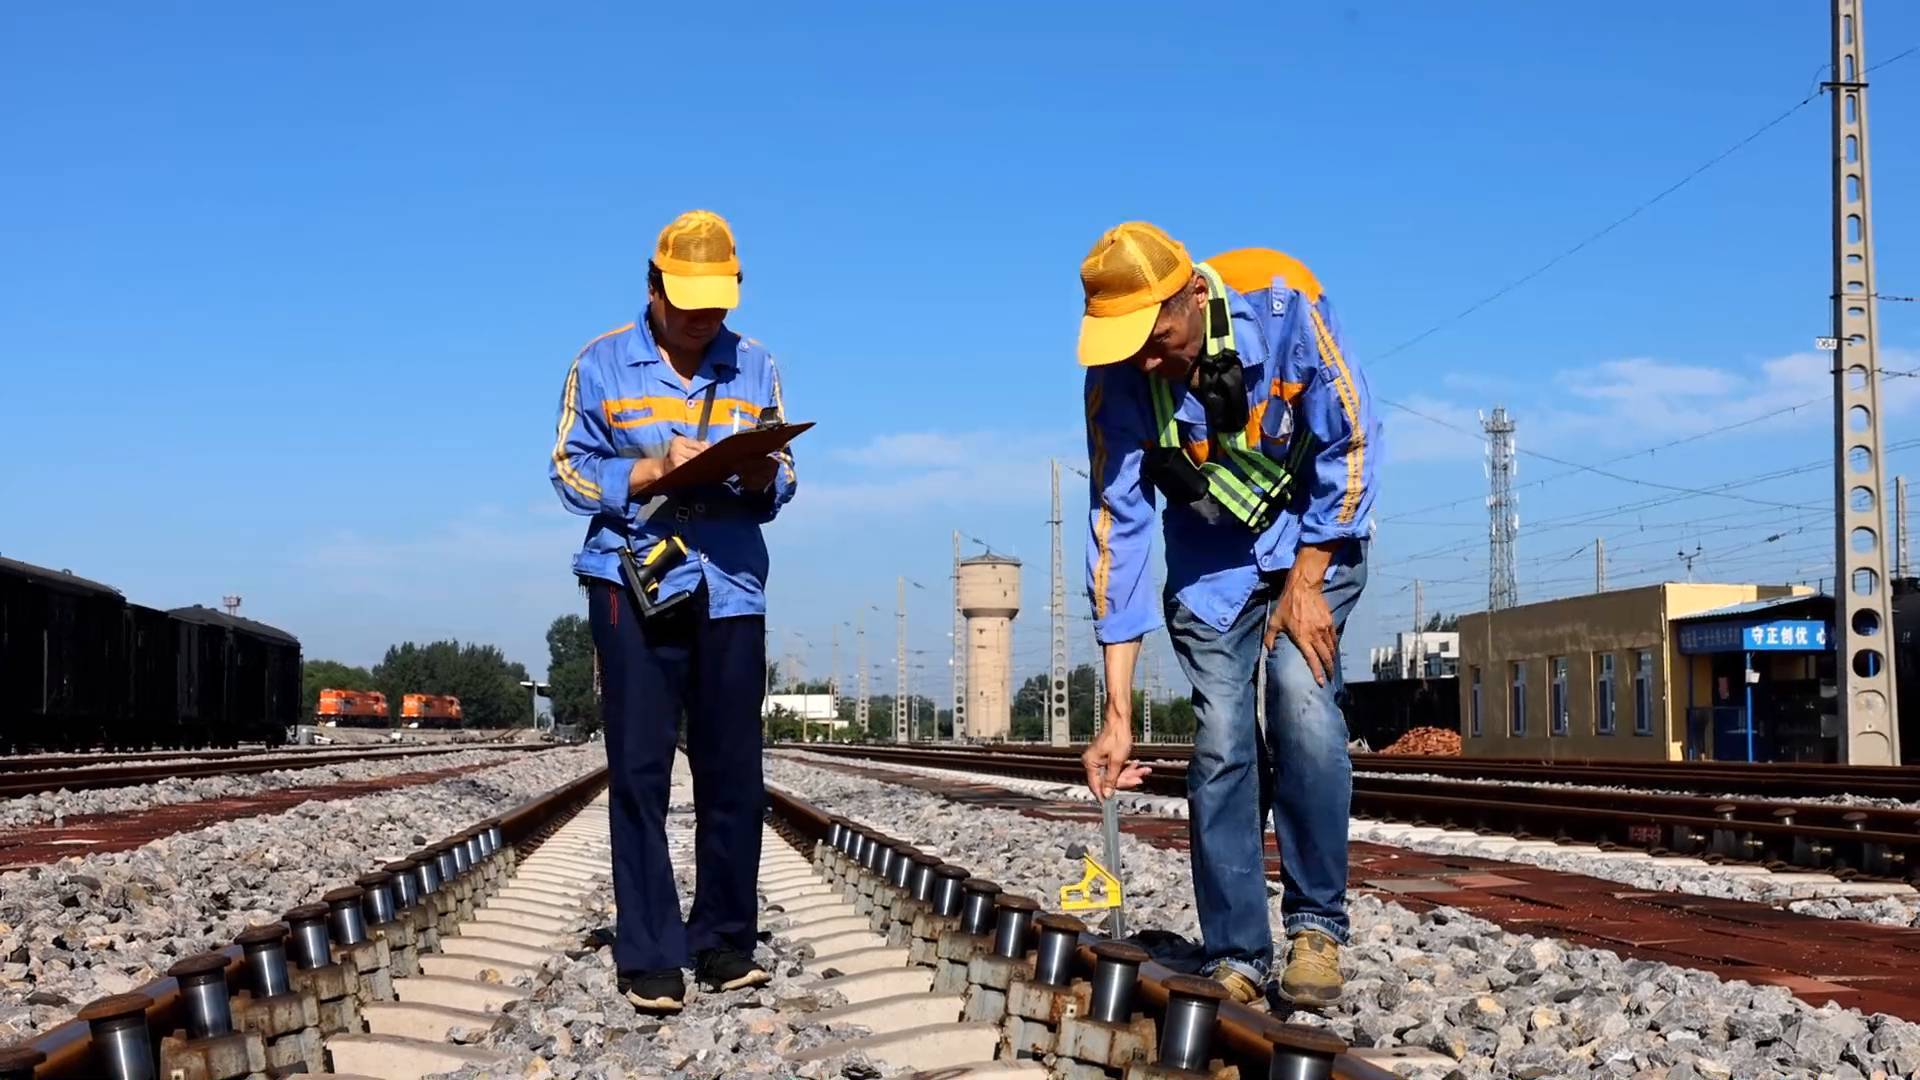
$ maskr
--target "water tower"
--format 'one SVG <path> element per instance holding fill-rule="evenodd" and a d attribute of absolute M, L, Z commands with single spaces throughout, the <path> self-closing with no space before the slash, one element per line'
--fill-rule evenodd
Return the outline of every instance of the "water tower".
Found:
<path fill-rule="evenodd" d="M 975 739 L 1005 739 L 1009 733 L 1013 693 L 1011 622 L 1019 611 L 1020 561 L 991 553 L 962 560 L 958 569 L 960 609 L 966 621 L 966 734 Z"/>

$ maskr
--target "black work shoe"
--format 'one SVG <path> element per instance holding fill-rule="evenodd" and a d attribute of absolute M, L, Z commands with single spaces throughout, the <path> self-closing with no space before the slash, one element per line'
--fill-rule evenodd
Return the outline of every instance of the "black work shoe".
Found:
<path fill-rule="evenodd" d="M 654 971 L 625 973 L 618 976 L 618 989 L 638 1011 L 655 1014 L 677 1013 L 682 1009 L 685 995 L 684 976 L 679 968 Z"/>
<path fill-rule="evenodd" d="M 696 963 L 696 977 L 702 986 L 713 992 L 725 992 L 764 984 L 770 981 L 771 975 L 752 960 L 752 956 L 733 949 L 721 947 L 700 951 Z"/>

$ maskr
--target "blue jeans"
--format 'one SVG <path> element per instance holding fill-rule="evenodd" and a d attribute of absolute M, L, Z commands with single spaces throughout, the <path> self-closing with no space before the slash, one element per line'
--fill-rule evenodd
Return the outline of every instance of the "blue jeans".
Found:
<path fill-rule="evenodd" d="M 1288 936 L 1311 927 L 1345 944 L 1350 936 L 1346 904 L 1351 773 L 1346 722 L 1336 702 L 1339 678 L 1320 687 L 1297 647 L 1282 635 L 1267 658 L 1265 747 L 1256 733 L 1255 676 L 1267 615 L 1284 582 L 1263 582 L 1228 631 L 1216 631 L 1169 597 L 1167 621 L 1173 648 L 1192 686 L 1196 728 L 1188 775 L 1190 855 L 1195 896 L 1209 969 L 1225 964 L 1262 983 L 1270 974 L 1273 948 L 1264 871 L 1263 789 L 1272 791 L 1274 824 L 1282 859 L 1283 927 Z M 1322 591 L 1340 630 L 1364 587 L 1367 573 L 1364 544 L 1352 566 L 1337 566 Z"/>

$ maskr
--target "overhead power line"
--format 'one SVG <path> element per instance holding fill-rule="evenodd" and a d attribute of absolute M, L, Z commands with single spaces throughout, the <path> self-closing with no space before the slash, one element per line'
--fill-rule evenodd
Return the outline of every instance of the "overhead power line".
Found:
<path fill-rule="evenodd" d="M 1700 176 L 1723 162 L 1779 125 L 1820 96 L 1821 88 L 1817 85 L 1805 96 L 1734 143 L 1600 228 L 1523 274 L 1505 283 L 1461 310 L 1381 353 L 1376 359 L 1382 361 L 1410 348 L 1436 333 L 1458 322 L 1544 274 L 1560 263 L 1586 249 L 1678 191 Z M 1867 68 L 1868 72 L 1889 66 L 1920 50 L 1920 45 L 1915 45 Z"/>

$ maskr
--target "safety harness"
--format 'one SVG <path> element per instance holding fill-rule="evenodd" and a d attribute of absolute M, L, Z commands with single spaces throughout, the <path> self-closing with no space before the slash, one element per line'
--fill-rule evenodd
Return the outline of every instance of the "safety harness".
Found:
<path fill-rule="evenodd" d="M 1305 431 L 1295 432 L 1287 460 L 1283 463 L 1246 444 L 1246 394 L 1223 280 L 1203 261 L 1194 267 L 1207 283 L 1209 298 L 1205 311 L 1206 335 L 1200 377 L 1213 380 L 1223 392 L 1206 395 L 1211 451 L 1206 462 L 1195 462 L 1180 439 L 1171 384 L 1165 379 L 1149 377 L 1158 435 L 1156 483 L 1170 499 L 1194 504 L 1208 499 L 1249 528 L 1261 532 L 1289 501 L 1293 483 L 1309 456 L 1311 439 Z M 1238 416 L 1222 399 L 1238 402 Z"/>

